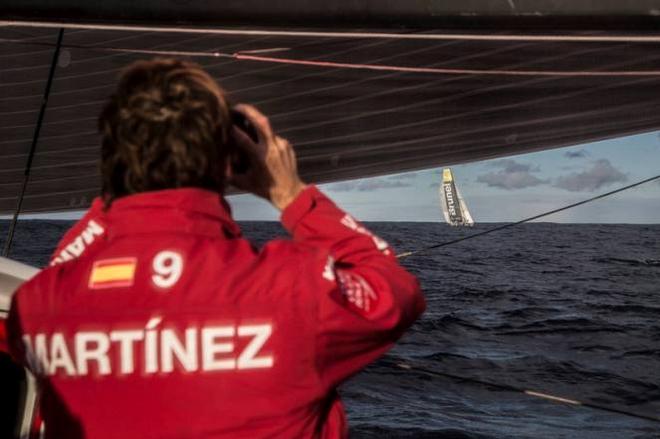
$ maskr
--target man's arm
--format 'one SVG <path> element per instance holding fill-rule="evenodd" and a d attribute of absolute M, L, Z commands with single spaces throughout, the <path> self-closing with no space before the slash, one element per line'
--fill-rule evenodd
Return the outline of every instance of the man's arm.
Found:
<path fill-rule="evenodd" d="M 251 157 L 247 173 L 236 175 L 230 167 L 226 171 L 231 184 L 267 199 L 282 212 L 282 222 L 294 237 L 303 256 L 294 261 L 297 280 L 296 291 L 317 304 L 316 344 L 317 370 L 324 386 L 330 389 L 384 353 L 424 310 L 425 304 L 417 279 L 401 268 L 389 246 L 349 215 L 345 213 L 313 186 L 306 186 L 298 176 L 295 152 L 289 142 L 274 133 L 267 118 L 253 107 L 246 105 L 235 106 L 253 125 L 258 135 L 258 142 L 252 142 L 246 134 L 235 128 L 234 135 L 237 144 Z"/>
<path fill-rule="evenodd" d="M 317 366 L 323 385 L 329 388 L 335 386 L 383 354 L 424 311 L 425 303 L 417 279 L 399 265 L 393 252 L 386 242 L 374 235 L 361 224 L 340 209 L 314 186 L 309 186 L 283 212 L 282 223 L 292 233 L 295 242 L 309 249 L 307 261 L 300 261 L 300 280 L 297 288 L 307 290 L 314 295 L 318 304 L 317 329 Z"/>

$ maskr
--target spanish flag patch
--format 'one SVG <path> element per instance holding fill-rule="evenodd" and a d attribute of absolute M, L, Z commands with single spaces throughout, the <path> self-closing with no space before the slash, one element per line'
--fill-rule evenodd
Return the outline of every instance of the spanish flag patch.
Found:
<path fill-rule="evenodd" d="M 137 258 L 133 257 L 119 258 L 100 260 L 94 262 L 90 276 L 88 285 L 90 289 L 99 289 L 117 287 L 129 287 L 133 285 L 135 272 L 137 263 Z"/>

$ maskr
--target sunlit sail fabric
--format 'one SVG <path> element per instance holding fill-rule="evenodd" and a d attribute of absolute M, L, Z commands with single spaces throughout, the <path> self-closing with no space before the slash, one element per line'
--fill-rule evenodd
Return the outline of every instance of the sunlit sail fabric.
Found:
<path fill-rule="evenodd" d="M 474 221 L 460 192 L 452 173 L 451 169 L 445 168 L 442 173 L 442 181 L 439 187 L 439 193 L 440 203 L 445 220 L 449 224 L 453 226 L 474 226 Z"/>

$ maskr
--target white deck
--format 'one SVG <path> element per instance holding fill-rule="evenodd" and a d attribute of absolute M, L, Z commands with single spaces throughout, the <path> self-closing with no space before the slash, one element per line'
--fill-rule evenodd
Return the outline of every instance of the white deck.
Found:
<path fill-rule="evenodd" d="M 10 306 L 12 296 L 17 287 L 22 283 L 35 275 L 40 269 L 9 259 L 0 256 L 0 317 L 4 314 L 4 310 L 8 310 Z"/>

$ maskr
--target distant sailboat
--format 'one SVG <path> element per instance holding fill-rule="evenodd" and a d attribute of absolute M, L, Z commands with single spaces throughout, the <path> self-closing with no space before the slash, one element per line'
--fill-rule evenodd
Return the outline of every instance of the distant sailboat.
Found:
<path fill-rule="evenodd" d="M 445 168 L 443 171 L 443 176 L 442 183 L 439 189 L 440 200 L 443 212 L 446 222 L 453 226 L 474 226 L 474 221 L 455 183 L 451 169 Z"/>

